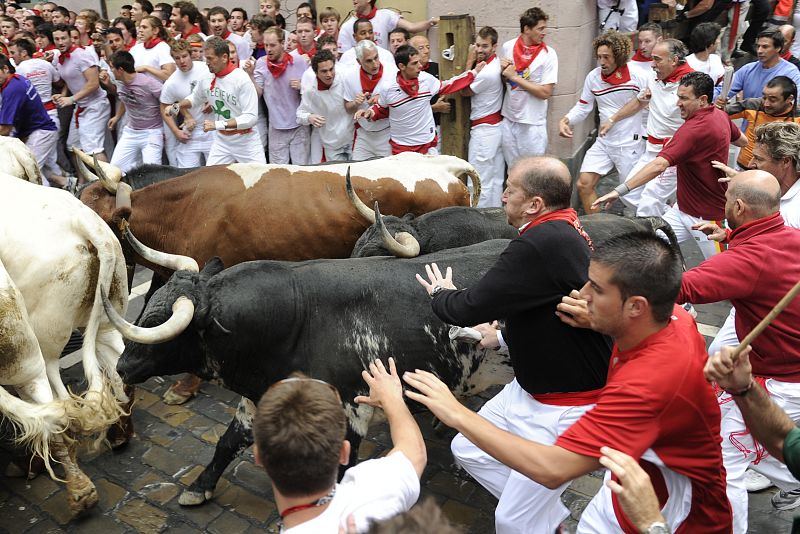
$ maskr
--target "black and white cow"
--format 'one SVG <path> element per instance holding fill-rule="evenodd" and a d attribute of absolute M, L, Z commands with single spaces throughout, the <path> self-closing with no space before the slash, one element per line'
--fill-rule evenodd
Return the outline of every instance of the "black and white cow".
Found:
<path fill-rule="evenodd" d="M 354 404 L 352 398 L 367 391 L 360 374 L 372 359 L 395 357 L 399 371 L 418 368 L 436 372 L 458 396 L 475 395 L 490 385 L 507 383 L 513 374 L 507 357 L 465 342 L 449 340 L 449 327 L 432 313 L 429 298 L 413 277 L 430 261 L 455 268 L 455 283 L 462 287 L 474 284 L 490 268 L 509 241 L 495 240 L 412 259 L 372 258 L 306 261 L 302 262 L 258 261 L 243 263 L 225 270 L 218 259 L 211 260 L 200 273 L 194 260 L 145 250 L 129 233 L 128 239 L 149 259 L 179 270 L 151 298 L 139 321 L 140 326 L 129 325 L 109 306 L 108 315 L 129 340 L 117 369 L 126 383 L 139 383 L 153 376 L 190 372 L 214 381 L 252 401 L 244 403 L 216 447 L 214 458 L 194 484 L 180 498 L 181 505 L 199 504 L 210 498 L 219 477 L 235 456 L 252 443 L 250 428 L 253 406 L 270 385 L 297 370 L 335 385 L 341 394 L 347 415 L 354 461 L 361 438 L 366 434 L 374 409 Z"/>

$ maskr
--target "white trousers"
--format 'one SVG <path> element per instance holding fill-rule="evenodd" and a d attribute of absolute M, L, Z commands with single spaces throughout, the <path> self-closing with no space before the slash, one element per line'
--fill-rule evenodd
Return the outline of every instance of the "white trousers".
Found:
<path fill-rule="evenodd" d="M 128 126 L 123 130 L 113 153 L 110 163 L 121 169 L 123 173 L 143 164 L 161 164 L 162 160 L 163 138 L 163 128 L 140 130 L 134 130 Z"/>
<path fill-rule="evenodd" d="M 198 167 L 204 165 L 211 148 L 213 142 L 205 143 L 192 142 L 184 143 L 179 142 L 176 147 L 175 152 L 175 165 L 180 168 L 187 168 Z"/>
<path fill-rule="evenodd" d="M 310 128 L 309 147 L 309 157 L 307 163 L 310 164 L 322 163 L 323 147 L 319 131 L 317 128 L 312 127 Z M 326 155 L 326 159 L 329 159 Z"/>
<path fill-rule="evenodd" d="M 348 143 L 340 147 L 329 147 L 323 145 L 324 153 L 326 161 L 348 161 L 352 160 L 352 143 Z"/>
<path fill-rule="evenodd" d="M 580 169 L 580 173 L 596 173 L 603 176 L 616 167 L 619 177 L 620 183 L 628 176 L 645 151 L 645 143 L 643 139 L 635 140 L 631 139 L 629 143 L 621 144 L 610 144 L 603 138 L 598 137 L 596 141 L 586 153 Z"/>
<path fill-rule="evenodd" d="M 162 128 L 164 137 L 164 148 L 163 152 L 165 152 L 167 156 L 167 161 L 170 166 L 178 166 L 177 157 L 178 146 L 180 143 L 170 128 L 165 123 Z M 159 163 L 161 163 L 160 159 Z"/>
<path fill-rule="evenodd" d="M 496 530 L 498 534 L 552 534 L 568 515 L 568 511 L 559 498 L 570 483 L 565 484 L 554 490 L 550 490 L 499 462 L 481 450 L 459 433 L 451 442 L 451 449 L 457 462 L 499 500 L 495 513 Z M 527 439 L 551 446 L 559 436 L 594 405 L 576 406 L 553 406 L 540 403 L 532 398 L 515 379 L 484 405 L 479 414 L 497 427 Z"/>
<path fill-rule="evenodd" d="M 502 147 L 503 157 L 510 168 L 516 160 L 524 156 L 530 156 L 541 155 L 546 152 L 548 141 L 546 124 L 536 125 L 532 125 L 515 122 L 505 118 L 501 121 L 502 141 Z"/>
<path fill-rule="evenodd" d="M 48 110 L 48 115 L 53 121 L 56 126 L 57 136 L 56 143 L 54 146 L 53 150 L 46 159 L 43 166 L 39 165 L 42 172 L 43 177 L 55 175 L 63 176 L 64 172 L 58 164 L 58 138 L 60 135 L 60 120 L 58 116 L 58 109 Z"/>
<path fill-rule="evenodd" d="M 266 164 L 266 158 L 262 147 L 260 143 L 260 139 L 257 131 L 253 130 L 246 134 L 226 135 L 216 132 L 207 159 L 206 165 L 216 165 L 234 163 L 246 163 L 253 162 Z"/>
<path fill-rule="evenodd" d="M 47 162 L 55 159 L 57 142 L 59 137 L 57 130 L 43 130 L 39 129 L 30 133 L 25 142 L 26 145 L 34 155 L 37 164 L 42 174 L 43 185 L 49 185 L 44 172 Z"/>
<path fill-rule="evenodd" d="M 785 465 L 769 455 L 760 443 L 756 443 L 747 429 L 740 411 L 730 394 L 724 393 L 718 399 L 722 416 L 721 426 L 723 461 L 727 476 L 727 492 L 733 512 L 734 534 L 746 534 L 748 526 L 748 495 L 745 485 L 745 471 L 749 467 L 769 478 L 776 486 L 785 491 L 792 490 L 800 487 L 800 482 L 793 477 Z M 800 420 L 800 384 L 783 382 L 768 378 L 765 385 L 773 401 L 794 421 Z"/>
<path fill-rule="evenodd" d="M 632 190 L 622 198 L 627 205 L 636 209 L 636 216 L 663 216 L 668 208 L 667 200 L 674 195 L 677 189 L 677 174 L 675 166 L 668 168 L 661 174 L 644 185 Z M 645 166 L 656 158 L 662 147 L 648 142 L 644 152 L 628 174 L 625 180 L 629 180 L 634 176 Z"/>
<path fill-rule="evenodd" d="M 78 106 L 75 107 L 70 123 L 69 134 L 67 140 L 67 147 L 77 146 L 89 155 L 101 153 L 105 150 L 104 145 L 108 121 L 110 117 L 110 107 L 107 99 L 100 99 L 83 108 L 78 115 Z"/>
<path fill-rule="evenodd" d="M 268 138 L 269 150 L 269 160 L 271 164 L 286 164 L 291 163 L 297 165 L 307 165 L 309 157 L 309 126 L 299 126 L 295 128 L 287 130 L 279 130 L 270 126 Z"/>
<path fill-rule="evenodd" d="M 501 198 L 503 191 L 503 186 L 505 175 L 505 162 L 502 151 L 502 132 L 500 123 L 492 125 L 486 124 L 477 125 L 471 129 L 469 145 L 469 161 L 476 169 L 480 177 L 481 191 L 477 208 L 502 206 Z"/>
<path fill-rule="evenodd" d="M 352 158 L 355 161 L 360 161 L 375 157 L 385 157 L 391 155 L 391 147 L 389 143 L 390 137 L 390 130 L 388 127 L 383 130 L 375 131 L 369 131 L 362 128 L 357 128 L 354 142 Z"/>
<path fill-rule="evenodd" d="M 724 221 L 710 221 L 689 215 L 679 210 L 678 203 L 673 206 L 669 207 L 663 217 L 666 222 L 669 223 L 673 230 L 679 243 L 692 239 L 695 241 L 703 254 L 705 259 L 707 259 L 723 250 L 722 246 L 719 242 L 711 240 L 702 232 L 697 230 L 693 230 L 691 226 L 707 222 L 713 222 L 721 227 L 724 226 Z"/>

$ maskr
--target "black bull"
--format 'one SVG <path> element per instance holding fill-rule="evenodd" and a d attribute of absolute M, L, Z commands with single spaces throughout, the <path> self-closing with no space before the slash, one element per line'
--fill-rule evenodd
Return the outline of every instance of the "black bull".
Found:
<path fill-rule="evenodd" d="M 508 241 L 498 240 L 412 259 L 367 258 L 344 260 L 317 260 L 295 263 L 269 261 L 249 262 L 223 271 L 220 263 L 212 262 L 200 273 L 178 272 L 154 296 L 143 311 L 140 326 L 155 326 L 166 321 L 172 303 L 183 294 L 195 303 L 195 316 L 187 330 L 174 340 L 158 345 L 128 344 L 117 369 L 126 383 L 139 383 L 152 376 L 191 371 L 207 379 L 216 379 L 225 387 L 256 403 L 268 386 L 297 370 L 334 384 L 339 389 L 347 409 L 354 461 L 361 438 L 366 434 L 371 409 L 357 410 L 350 399 L 366 390 L 359 373 L 371 358 L 395 356 L 400 370 L 419 368 L 432 369 L 458 394 L 474 394 L 493 384 L 507 382 L 511 375 L 505 359 L 463 343 L 449 342 L 448 327 L 431 314 L 428 297 L 414 279 L 428 261 L 454 267 L 456 284 L 460 287 L 472 286 L 496 260 Z M 252 405 L 245 401 L 218 443 L 212 461 L 181 498 L 181 504 L 199 504 L 210 498 L 220 476 L 233 459 L 253 442 L 250 430 Z M 627 231 L 661 229 L 660 219 L 628 219 L 601 214 L 581 218 L 587 231 L 597 243 Z M 669 225 L 665 226 L 671 242 L 676 244 Z"/>

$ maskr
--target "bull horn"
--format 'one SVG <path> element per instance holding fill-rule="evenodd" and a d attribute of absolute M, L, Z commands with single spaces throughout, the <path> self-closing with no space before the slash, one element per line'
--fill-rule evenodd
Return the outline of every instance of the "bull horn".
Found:
<path fill-rule="evenodd" d="M 158 326 L 148 328 L 134 325 L 125 320 L 116 310 L 110 301 L 104 289 L 101 290 L 103 305 L 110 322 L 125 338 L 138 343 L 147 344 L 155 344 L 164 342 L 174 339 L 185 330 L 192 320 L 194 312 L 194 305 L 191 300 L 184 296 L 179 297 L 172 305 L 172 314 L 166 322 Z"/>
<path fill-rule="evenodd" d="M 471 207 L 477 207 L 479 202 L 481 190 L 481 184 L 480 177 L 476 170 L 472 169 L 469 169 L 465 171 L 466 176 L 470 178 L 473 188 L 472 196 L 472 200 Z"/>
<path fill-rule="evenodd" d="M 117 167 L 106 162 L 98 161 L 94 155 L 90 156 L 78 148 L 73 147 L 74 152 L 83 163 L 92 167 L 95 175 L 103 184 L 106 189 L 112 193 L 116 192 L 116 188 L 122 177 L 122 171 Z"/>
<path fill-rule="evenodd" d="M 194 272 L 199 272 L 199 267 L 197 262 L 191 257 L 167 253 L 155 250 L 141 243 L 133 234 L 130 229 L 129 224 L 125 219 L 121 224 L 123 234 L 126 238 L 134 251 L 147 261 L 176 271 L 182 270 Z"/>
<path fill-rule="evenodd" d="M 108 177 L 104 169 L 100 165 L 98 160 L 96 154 L 92 154 L 93 163 L 93 167 L 100 181 L 106 190 L 111 193 L 116 193 L 118 188 L 118 182 L 112 182 Z"/>
<path fill-rule="evenodd" d="M 356 195 L 353 189 L 350 176 L 350 167 L 348 166 L 346 174 L 346 191 L 352 205 L 364 219 L 368 220 L 371 224 L 375 224 L 375 215 L 373 211 L 369 209 L 367 205 Z"/>
<path fill-rule="evenodd" d="M 81 157 L 77 157 L 75 158 L 78 175 L 86 181 L 99 181 L 98 176 L 89 170 Z M 76 148 L 72 148 L 76 155 L 81 151 Z"/>
<path fill-rule="evenodd" d="M 381 235 L 384 246 L 392 255 L 402 258 L 411 258 L 419 256 L 420 250 L 419 242 L 410 234 L 406 232 L 398 232 L 395 237 L 391 235 L 386 227 L 379 210 L 378 202 L 376 201 L 374 207 L 374 212 Z"/>
<path fill-rule="evenodd" d="M 117 209 L 124 208 L 131 208 L 131 199 L 130 197 L 132 190 L 131 186 L 128 184 L 121 181 L 118 185 L 117 193 L 115 199 L 117 204 L 115 204 Z"/>

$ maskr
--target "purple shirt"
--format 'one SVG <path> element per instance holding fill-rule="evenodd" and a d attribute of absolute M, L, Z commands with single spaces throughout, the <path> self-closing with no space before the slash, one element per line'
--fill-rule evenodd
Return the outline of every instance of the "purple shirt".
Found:
<path fill-rule="evenodd" d="M 16 131 L 16 136 L 23 139 L 29 136 L 34 130 L 56 130 L 56 126 L 47 113 L 37 92 L 29 80 L 21 76 L 12 74 L 5 85 L 0 91 L 1 102 L 0 107 L 0 125 L 12 125 Z"/>
<path fill-rule="evenodd" d="M 162 83 L 153 77 L 140 73 L 136 73 L 132 81 L 127 84 L 120 81 L 117 82 L 118 96 L 125 106 L 128 121 L 127 126 L 135 130 L 156 129 L 162 128 L 162 119 L 160 111 L 160 98 Z"/>
<path fill-rule="evenodd" d="M 87 83 L 83 73 L 91 67 L 97 67 L 98 63 L 93 54 L 81 48 L 76 48 L 69 53 L 70 57 L 65 59 L 62 64 L 59 59 L 57 69 L 62 79 L 66 84 L 69 90 L 73 95 L 80 91 Z M 98 100 L 106 98 L 106 93 L 99 85 L 96 90 L 77 101 L 78 106 L 83 107 L 93 103 Z"/>
<path fill-rule="evenodd" d="M 296 112 L 301 100 L 300 90 L 291 88 L 290 84 L 291 80 L 301 80 L 303 74 L 308 67 L 308 63 L 301 57 L 293 55 L 292 62 L 278 78 L 273 77 L 266 64 L 266 56 L 257 61 L 254 73 L 255 83 L 263 85 L 263 97 L 268 109 L 270 127 L 279 130 L 287 130 L 299 127 L 296 116 Z"/>

